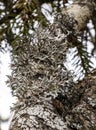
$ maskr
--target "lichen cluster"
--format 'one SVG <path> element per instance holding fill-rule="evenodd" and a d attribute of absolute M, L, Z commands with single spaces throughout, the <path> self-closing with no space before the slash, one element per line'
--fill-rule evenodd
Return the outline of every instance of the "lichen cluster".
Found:
<path fill-rule="evenodd" d="M 58 117 L 58 114 L 53 106 L 52 99 L 55 99 L 58 94 L 59 93 L 63 93 L 63 88 L 64 84 L 70 82 L 72 78 L 69 73 L 66 69 L 64 65 L 64 63 L 66 59 L 66 52 L 68 48 L 67 39 L 67 34 L 69 34 L 66 27 L 64 31 L 63 32 L 60 19 L 58 19 L 60 17 L 58 17 L 56 22 L 48 28 L 43 29 L 42 27 L 39 28 L 36 33 L 32 33 L 34 34 L 28 39 L 26 38 L 22 40 L 22 38 L 19 40 L 21 47 L 15 49 L 18 51 L 15 53 L 19 53 L 19 55 L 14 54 L 12 68 L 12 75 L 13 76 L 9 77 L 10 81 L 10 85 L 12 89 L 13 95 L 16 95 L 18 98 L 18 102 L 15 107 L 16 113 L 17 113 L 14 118 L 17 118 L 17 119 L 18 130 L 20 126 L 23 130 L 27 124 L 33 130 L 37 129 L 42 130 L 44 126 L 44 129 L 57 129 L 61 128 L 61 130 L 63 130 L 66 126 L 61 117 Z M 23 112 L 25 115 L 29 115 L 28 117 L 29 123 L 32 118 L 31 126 L 27 123 L 25 117 L 23 121 Z M 16 120 L 15 119 L 12 123 L 11 127 L 15 125 Z M 42 119 L 45 122 L 40 123 Z M 24 126 L 23 127 L 24 122 L 24 120 L 26 125 Z M 31 110 L 28 112 L 29 108 Z M 18 118 L 19 117 L 20 115 L 21 119 Z M 20 111 L 19 113 L 16 111 Z"/>
<path fill-rule="evenodd" d="M 93 109 L 93 102 L 89 101 L 93 99 L 86 94 L 92 89 L 90 86 L 91 84 L 89 78 L 82 82 L 75 84 L 72 79 L 72 77 L 64 65 L 64 63 L 66 60 L 66 53 L 68 49 L 69 44 L 68 39 L 68 35 L 76 33 L 76 30 L 73 28 L 78 24 L 74 18 L 65 14 L 58 14 L 55 20 L 54 24 L 50 25 L 46 28 L 40 27 L 30 37 L 21 37 L 17 42 L 21 45 L 16 47 L 16 52 L 13 57 L 12 70 L 12 76 L 9 77 L 9 85 L 11 86 L 13 94 L 18 97 L 18 102 L 14 108 L 15 112 L 10 128 L 10 130 L 17 130 L 15 129 L 22 130 L 20 129 L 26 130 L 30 129 L 31 130 L 70 130 L 74 129 L 79 130 L 91 130 L 89 129 L 95 130 L 96 126 L 96 122 L 95 117 L 96 119 Z M 87 80 L 89 80 L 88 84 Z"/>

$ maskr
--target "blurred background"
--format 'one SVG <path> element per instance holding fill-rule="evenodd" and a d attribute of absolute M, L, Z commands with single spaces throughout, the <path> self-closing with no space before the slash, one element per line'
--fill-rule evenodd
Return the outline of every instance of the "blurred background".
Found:
<path fill-rule="evenodd" d="M 10 75 L 11 73 L 10 65 L 11 61 L 10 52 L 8 52 L 8 50 L 5 52 L 0 52 L 0 63 L 1 61 L 0 66 L 0 128 L 1 126 L 0 130 L 8 130 L 9 122 L 10 122 L 10 118 L 12 114 L 11 110 L 10 112 L 10 107 L 14 106 L 13 105 L 13 103 L 17 102 L 16 101 L 14 97 L 12 97 L 11 90 L 9 87 L 7 87 L 6 83 L 7 79 L 7 75 Z"/>

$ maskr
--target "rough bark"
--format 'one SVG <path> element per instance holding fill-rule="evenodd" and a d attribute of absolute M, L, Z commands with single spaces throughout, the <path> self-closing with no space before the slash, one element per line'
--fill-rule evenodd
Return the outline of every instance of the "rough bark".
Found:
<path fill-rule="evenodd" d="M 86 77 L 83 81 L 76 84 L 74 83 L 70 74 L 66 69 L 64 65 L 66 58 L 66 52 L 72 40 L 69 44 L 68 39 L 70 34 L 79 35 L 82 30 L 92 15 L 93 3 L 91 2 L 84 2 L 80 3 L 76 2 L 71 5 L 66 9 L 62 9 L 62 13 L 58 13 L 53 24 L 48 27 L 43 29 L 41 26 L 33 35 L 28 44 L 28 39 L 24 38 L 23 40 L 21 39 L 22 47 L 22 53 L 19 47 L 20 54 L 16 58 L 15 54 L 13 58 L 14 63 L 12 65 L 13 72 L 10 78 L 10 85 L 13 90 L 13 95 L 16 95 L 18 98 L 18 102 L 14 108 L 14 115 L 9 129 L 12 130 L 69 130 L 73 129 L 80 130 L 96 130 L 96 96 L 95 87 L 96 83 L 94 77 L 90 78 L 90 76 Z M 26 41 L 22 43 L 23 42 L 22 41 Z"/>

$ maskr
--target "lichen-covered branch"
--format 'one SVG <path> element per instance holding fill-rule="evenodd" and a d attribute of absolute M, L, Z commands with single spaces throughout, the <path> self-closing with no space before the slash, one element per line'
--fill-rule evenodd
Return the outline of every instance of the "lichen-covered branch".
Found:
<path fill-rule="evenodd" d="M 13 95 L 18 96 L 18 103 L 14 107 L 14 115 L 10 126 L 10 130 L 50 130 L 68 130 L 75 129 L 79 130 L 83 129 L 88 130 L 92 129 L 95 130 L 96 125 L 96 116 L 94 115 L 94 111 L 90 110 L 95 108 L 90 103 L 89 98 L 87 93 L 93 88 L 90 85 L 91 80 L 87 83 L 85 78 L 84 82 L 77 84 L 73 82 L 71 74 L 65 69 L 64 63 L 66 60 L 66 52 L 72 41 L 69 44 L 68 40 L 68 36 L 71 34 L 75 35 L 79 35 L 80 31 L 85 27 L 86 23 L 90 18 L 92 14 L 91 8 L 93 7 L 93 3 L 88 4 L 84 2 L 85 3 L 75 3 L 71 5 L 67 8 L 62 10 L 62 13 L 58 13 L 53 24 L 45 28 L 39 27 L 36 32 L 34 32 L 30 39 L 26 37 L 20 38 L 19 43 L 20 41 L 20 46 L 16 48 L 19 55 L 14 54 L 12 68 L 13 72 L 11 77 L 9 77 L 9 82 L 12 89 Z M 92 107 L 89 110 L 88 107 Z M 90 112 L 90 117 L 89 115 Z"/>

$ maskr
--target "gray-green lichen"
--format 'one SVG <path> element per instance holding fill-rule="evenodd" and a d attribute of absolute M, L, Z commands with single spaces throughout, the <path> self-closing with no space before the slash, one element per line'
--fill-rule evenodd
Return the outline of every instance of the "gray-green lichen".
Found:
<path fill-rule="evenodd" d="M 17 41 L 20 43 L 21 47 L 19 45 L 16 49 L 19 55 L 14 54 L 13 58 L 12 69 L 12 76 L 9 77 L 9 85 L 12 89 L 13 95 L 18 96 L 18 101 L 14 109 L 15 113 L 10 126 L 10 130 L 70 130 L 74 129 L 79 130 L 85 129 L 83 130 L 95 130 L 96 126 L 96 113 L 95 115 L 96 109 L 93 105 L 93 100 L 95 104 L 96 102 L 92 99 L 92 95 L 96 96 L 92 90 L 93 86 L 91 87 L 91 83 L 89 79 L 83 81 L 77 84 L 73 82 L 71 74 L 69 73 L 63 63 L 66 61 L 66 52 L 68 49 L 69 44 L 67 38 L 70 33 L 75 34 L 77 28 L 77 32 L 81 30 L 83 26 L 83 22 L 85 27 L 86 20 L 82 21 L 82 25 L 80 27 L 75 18 L 73 17 L 77 14 L 73 10 L 70 16 L 71 7 L 69 11 L 61 13 L 62 14 L 58 13 L 53 25 L 50 25 L 46 28 L 41 27 L 36 30 L 38 31 L 33 33 L 29 39 L 24 37 Z M 86 19 L 88 14 L 88 19 L 91 15 L 87 13 L 85 18 L 85 15 L 80 14 L 80 20 Z M 89 8 L 84 5 L 81 9 L 81 5 L 80 8 L 83 12 L 85 8 L 89 12 Z M 72 10 L 73 9 L 79 6 L 73 5 Z M 75 27 L 78 25 L 79 27 Z M 89 81 L 87 84 L 87 80 Z M 96 85 L 96 83 L 93 84 Z"/>

